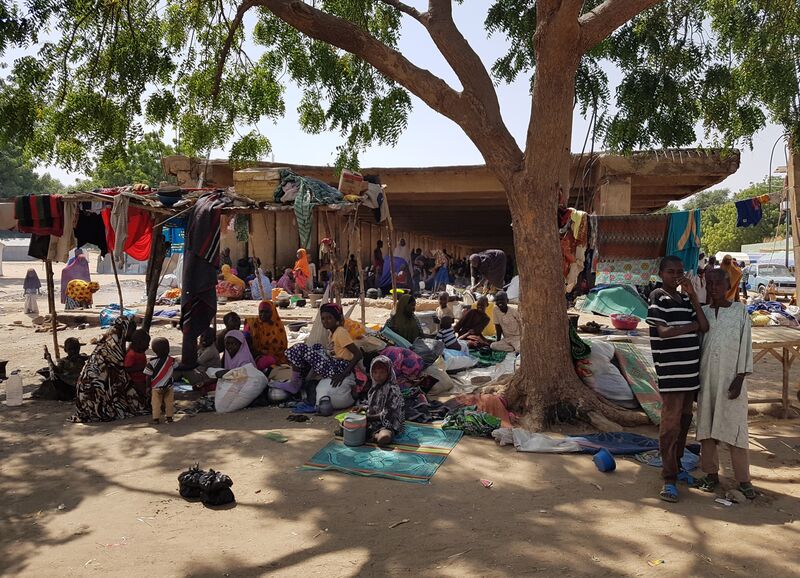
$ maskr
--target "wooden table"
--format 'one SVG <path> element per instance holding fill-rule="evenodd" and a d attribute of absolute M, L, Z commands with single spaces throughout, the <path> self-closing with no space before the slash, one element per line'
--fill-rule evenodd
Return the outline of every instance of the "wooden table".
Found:
<path fill-rule="evenodd" d="M 783 374 L 782 379 L 782 398 L 750 399 L 748 403 L 781 403 L 783 410 L 783 418 L 788 417 L 790 405 L 789 396 L 789 373 L 792 363 L 800 354 L 800 328 L 774 327 L 752 327 L 752 345 L 754 352 L 753 365 L 768 355 L 775 357 L 782 365 Z"/>

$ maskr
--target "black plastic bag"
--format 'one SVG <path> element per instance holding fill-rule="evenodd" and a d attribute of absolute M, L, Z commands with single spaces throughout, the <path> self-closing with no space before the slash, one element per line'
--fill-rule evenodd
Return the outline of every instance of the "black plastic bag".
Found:
<path fill-rule="evenodd" d="M 183 472 L 178 476 L 179 486 L 179 492 L 181 496 L 187 499 L 192 500 L 200 499 L 202 496 L 202 491 L 200 481 L 202 476 L 206 474 L 206 472 L 199 469 L 199 464 L 195 464 L 193 467 Z"/>
<path fill-rule="evenodd" d="M 231 489 L 233 483 L 230 477 L 211 469 L 200 478 L 200 484 L 202 492 L 202 500 L 204 505 L 211 506 L 219 506 L 235 502 L 235 497 Z"/>

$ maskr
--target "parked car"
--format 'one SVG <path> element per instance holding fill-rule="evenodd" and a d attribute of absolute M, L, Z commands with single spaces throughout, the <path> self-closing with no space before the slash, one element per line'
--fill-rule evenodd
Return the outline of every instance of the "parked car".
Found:
<path fill-rule="evenodd" d="M 764 298 L 766 294 L 766 288 L 770 281 L 774 281 L 776 287 L 775 292 L 777 296 L 786 296 L 790 297 L 794 295 L 796 291 L 796 281 L 794 276 L 790 270 L 783 264 L 770 263 L 760 264 L 757 263 L 749 266 L 746 270 L 749 275 L 747 286 L 749 290 L 756 290 Z"/>

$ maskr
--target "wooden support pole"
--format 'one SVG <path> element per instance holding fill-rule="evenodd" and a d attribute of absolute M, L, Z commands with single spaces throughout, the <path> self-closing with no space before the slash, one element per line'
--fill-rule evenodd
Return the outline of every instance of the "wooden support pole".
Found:
<path fill-rule="evenodd" d="M 116 284 L 118 291 L 120 310 L 120 315 L 123 315 L 124 309 L 123 296 L 119 279 L 118 274 L 117 268 L 114 256 L 113 251 L 109 253 L 112 265 L 112 268 Z"/>
<path fill-rule="evenodd" d="M 56 359 L 60 359 L 60 351 L 57 334 L 57 329 L 58 323 L 55 302 L 54 275 L 52 264 L 52 260 L 45 260 L 46 276 L 46 280 L 48 295 L 48 303 L 51 320 L 51 328 L 53 336 L 54 352 Z"/>
<path fill-rule="evenodd" d="M 397 296 L 396 273 L 394 263 L 393 240 L 394 231 L 392 218 L 388 202 L 388 198 L 384 190 L 384 204 L 386 208 L 387 220 L 388 248 L 390 259 L 390 268 L 393 299 L 393 306 L 396 306 L 397 300 Z"/>
<path fill-rule="evenodd" d="M 149 332 L 152 322 L 153 314 L 162 272 L 164 260 L 166 255 L 166 242 L 162 234 L 162 224 L 154 226 L 151 246 L 150 257 L 147 268 L 146 279 L 147 303 L 142 329 Z"/>
<path fill-rule="evenodd" d="M 362 250 L 362 242 L 361 227 L 358 223 L 357 218 L 354 218 L 354 223 L 357 230 L 356 244 L 357 244 L 356 256 L 358 269 L 360 298 L 361 321 L 365 326 L 365 273 L 362 264 L 362 258 L 361 254 Z"/>
<path fill-rule="evenodd" d="M 255 274 L 256 278 L 256 282 L 259 288 L 262 301 L 271 299 L 271 294 L 267 296 L 262 280 L 262 271 L 260 265 L 260 261 L 256 255 L 253 240 L 253 223 L 252 216 L 248 214 L 249 222 L 249 233 L 248 246 L 250 255 L 256 268 Z"/>

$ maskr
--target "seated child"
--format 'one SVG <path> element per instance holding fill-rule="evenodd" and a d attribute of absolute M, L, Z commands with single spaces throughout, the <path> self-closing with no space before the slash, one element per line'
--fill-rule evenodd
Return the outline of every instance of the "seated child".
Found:
<path fill-rule="evenodd" d="M 51 399 L 61 401 L 70 401 L 75 398 L 77 381 L 86 362 L 87 356 L 80 353 L 81 344 L 77 338 L 71 337 L 65 340 L 63 347 L 67 357 L 63 357 L 54 364 L 51 355 L 46 346 L 44 356 L 50 365 L 49 369 L 43 370 L 39 373 L 47 378 L 38 389 L 31 394 L 32 398 L 41 399 Z"/>
<path fill-rule="evenodd" d="M 455 319 L 454 309 L 452 304 L 449 301 L 450 296 L 446 291 L 439 294 L 439 304 L 437 308 L 434 320 L 434 324 L 438 327 L 440 325 L 442 318 L 446 316 Z"/>
<path fill-rule="evenodd" d="M 373 360 L 370 366 L 370 376 L 372 384 L 367 397 L 367 438 L 381 446 L 389 445 L 397 434 L 402 431 L 405 417 L 403 396 L 397 384 L 392 362 L 388 357 L 381 355 Z"/>
<path fill-rule="evenodd" d="M 777 297 L 777 288 L 774 280 L 770 280 L 765 290 L 765 297 L 767 301 L 776 301 Z"/>
<path fill-rule="evenodd" d="M 446 349 L 461 351 L 461 346 L 452 327 L 453 319 L 451 316 L 443 316 L 440 320 L 440 328 L 436 335 L 436 339 L 443 342 Z"/>
<path fill-rule="evenodd" d="M 133 334 L 131 343 L 125 357 L 124 364 L 125 369 L 129 376 L 133 386 L 143 401 L 149 399 L 149 394 L 146 382 L 146 377 L 143 372 L 147 363 L 147 358 L 145 354 L 150 344 L 150 335 L 145 331 L 138 328 Z"/>
<path fill-rule="evenodd" d="M 153 424 L 159 424 L 163 404 L 167 423 L 173 423 L 174 405 L 173 370 L 176 360 L 169 355 L 170 347 L 168 340 L 164 338 L 155 338 L 152 344 L 152 348 L 156 356 L 149 360 L 144 371 L 147 381 L 147 386 L 152 392 L 152 408 Z"/>

